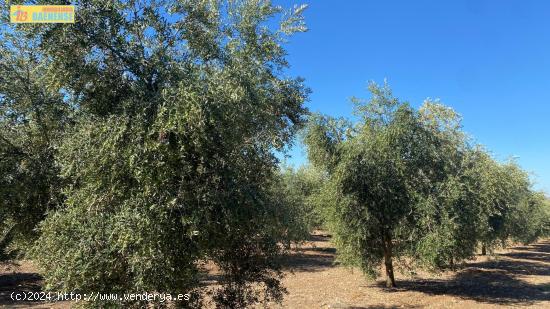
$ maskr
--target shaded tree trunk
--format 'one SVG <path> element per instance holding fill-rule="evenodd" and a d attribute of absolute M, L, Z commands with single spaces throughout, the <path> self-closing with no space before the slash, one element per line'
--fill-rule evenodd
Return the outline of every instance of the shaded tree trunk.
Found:
<path fill-rule="evenodd" d="M 396 285 L 394 275 L 392 259 L 392 244 L 391 239 L 387 234 L 384 238 L 384 260 L 386 275 L 386 287 L 396 287 Z"/>
<path fill-rule="evenodd" d="M 485 255 L 487 254 L 486 252 L 487 250 L 486 245 L 484 242 L 482 245 L 481 251 L 481 255 Z"/>

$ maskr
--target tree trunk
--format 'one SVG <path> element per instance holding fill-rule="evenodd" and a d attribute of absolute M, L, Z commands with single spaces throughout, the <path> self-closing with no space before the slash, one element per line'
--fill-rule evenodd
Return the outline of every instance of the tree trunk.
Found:
<path fill-rule="evenodd" d="M 393 269 L 392 258 L 392 247 L 391 238 L 387 236 L 386 235 L 384 242 L 384 259 L 386 274 L 386 287 L 396 287 L 396 286 Z"/>
<path fill-rule="evenodd" d="M 484 242 L 482 245 L 481 251 L 481 255 L 486 255 L 486 249 L 487 251 L 486 246 L 486 245 Z"/>

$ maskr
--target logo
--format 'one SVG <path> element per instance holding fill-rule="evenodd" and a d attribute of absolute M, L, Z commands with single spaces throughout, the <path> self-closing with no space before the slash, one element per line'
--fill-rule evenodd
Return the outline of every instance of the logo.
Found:
<path fill-rule="evenodd" d="M 71 5 L 12 5 L 10 8 L 10 22 L 13 23 L 75 23 L 75 6 Z"/>
<path fill-rule="evenodd" d="M 17 10 L 11 14 L 12 18 L 11 19 L 16 21 L 17 22 L 24 22 L 26 21 L 28 17 L 28 13 L 19 9 L 22 6 L 17 6 Z"/>

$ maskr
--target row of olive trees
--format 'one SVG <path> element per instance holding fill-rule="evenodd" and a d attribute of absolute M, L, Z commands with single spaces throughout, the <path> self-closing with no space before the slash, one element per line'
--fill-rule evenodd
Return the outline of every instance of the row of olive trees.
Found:
<path fill-rule="evenodd" d="M 497 162 L 481 147 L 473 146 L 461 129 L 461 119 L 452 109 L 436 102 L 427 101 L 417 110 L 393 97 L 387 84 L 382 87 L 372 84 L 368 87 L 372 94 L 370 101 L 354 99 L 359 122 L 353 126 L 349 121 L 316 115 L 311 117 L 304 135 L 311 167 L 316 170 L 318 188 L 303 192 L 307 198 L 304 210 L 311 208 L 320 214 L 335 237 L 340 262 L 361 268 L 367 275 L 375 276 L 383 261 L 388 286 L 395 286 L 394 262 L 406 269 L 417 266 L 435 270 L 454 266 L 458 262 L 473 257 L 480 246 L 484 252 L 506 243 L 508 239 L 530 243 L 542 235 L 548 234 L 550 209 L 543 194 L 532 192 L 528 174 L 512 161 L 503 164 Z"/>
<path fill-rule="evenodd" d="M 219 307 L 239 308 L 258 301 L 281 300 L 284 290 L 279 281 L 281 274 L 279 258 L 284 251 L 280 244 L 299 239 L 304 233 L 294 219 L 292 200 L 279 198 L 286 189 L 278 186 L 276 151 L 286 147 L 304 122 L 306 111 L 303 104 L 309 94 L 301 79 L 285 77 L 286 60 L 283 45 L 290 34 L 306 30 L 301 16 L 304 6 L 285 11 L 267 1 L 220 1 L 182 0 L 139 1 L 129 0 L 77 0 L 78 13 L 75 25 L 47 24 L 11 25 L 4 23 L 0 35 L 0 246 L 5 257 L 26 253 L 41 269 L 47 289 L 57 291 L 124 293 L 193 293 L 193 301 L 178 304 L 184 306 L 199 305 L 204 296 L 201 289 L 201 269 L 205 261 L 212 261 L 220 271 L 220 287 L 215 290 L 212 298 Z M 67 4 L 64 0 L 36 1 L 36 4 Z M 141 306 L 137 302 L 112 306 Z M 272 20 L 281 20 L 276 28 Z"/>

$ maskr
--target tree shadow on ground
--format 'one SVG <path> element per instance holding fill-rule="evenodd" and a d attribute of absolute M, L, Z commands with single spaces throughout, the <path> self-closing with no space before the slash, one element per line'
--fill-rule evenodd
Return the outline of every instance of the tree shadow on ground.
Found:
<path fill-rule="evenodd" d="M 512 248 L 513 252 L 498 255 L 497 259 L 475 263 L 468 263 L 467 267 L 461 270 L 449 279 L 422 279 L 399 281 L 397 288 L 387 290 L 396 291 L 416 291 L 432 295 L 451 295 L 466 299 L 471 299 L 479 302 L 503 305 L 529 305 L 541 301 L 550 301 L 550 283 L 532 284 L 522 280 L 522 276 L 532 275 L 543 276 L 550 276 L 550 264 L 544 263 L 550 256 L 550 242 L 546 241 L 533 246 Z"/>
<path fill-rule="evenodd" d="M 328 306 L 329 308 L 340 309 L 391 309 L 404 308 L 403 305 L 393 305 L 379 304 L 364 306 L 350 306 L 346 304 L 340 303 L 333 303 Z M 416 305 L 407 305 L 406 308 L 421 308 L 424 306 Z"/>
<path fill-rule="evenodd" d="M 0 274 L 0 306 L 9 306 L 15 304 L 19 306 L 28 306 L 32 304 L 36 305 L 38 302 L 26 301 L 15 301 L 12 297 L 12 293 L 17 292 L 21 293 L 36 292 L 41 292 L 42 277 L 35 273 L 14 273 L 10 274 Z"/>
<path fill-rule="evenodd" d="M 345 307 L 345 309 L 399 309 L 397 308 L 401 309 L 404 307 L 402 306 L 397 306 L 379 305 L 370 305 L 372 306 L 363 307 L 365 306 L 357 307 L 358 306 Z M 424 306 L 419 306 L 407 305 L 407 308 L 421 308 Z"/>
<path fill-rule="evenodd" d="M 284 270 L 295 272 L 306 272 L 321 271 L 327 268 L 331 268 L 336 266 L 335 260 L 336 254 L 336 250 L 334 247 L 318 246 L 312 246 L 302 247 L 298 247 L 293 249 L 291 254 L 284 257 L 282 261 Z M 331 237 L 330 235 L 310 235 L 309 242 L 321 244 L 327 243 Z"/>
<path fill-rule="evenodd" d="M 535 260 L 537 261 L 550 263 L 550 257 L 549 255 L 542 252 L 515 252 L 513 253 L 500 254 L 503 256 L 510 257 L 516 259 L 522 259 Z"/>
<path fill-rule="evenodd" d="M 303 254 L 297 253 L 291 255 L 284 258 L 283 259 L 284 270 L 296 272 L 308 272 L 321 271 L 325 269 L 335 267 L 336 265 L 334 262 L 334 256 L 330 255 L 316 254 Z"/>

